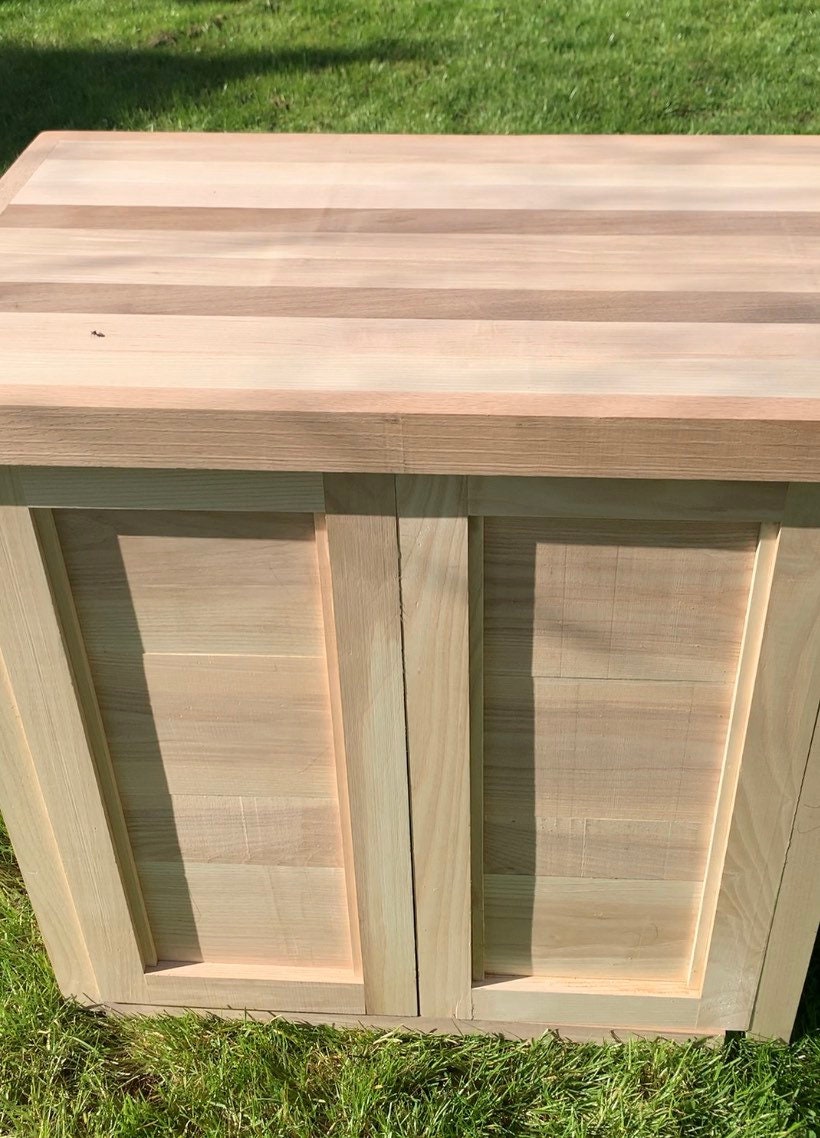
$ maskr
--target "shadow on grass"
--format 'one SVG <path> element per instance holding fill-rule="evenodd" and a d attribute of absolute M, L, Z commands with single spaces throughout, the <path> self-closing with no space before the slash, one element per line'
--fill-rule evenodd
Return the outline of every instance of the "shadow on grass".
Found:
<path fill-rule="evenodd" d="M 233 52 L 172 50 L 174 45 L 190 37 L 190 32 L 169 32 L 156 36 L 152 46 L 132 50 L 42 48 L 0 45 L 0 171 L 10 164 L 38 132 L 45 130 L 121 129 L 134 112 L 161 113 L 179 103 L 181 123 L 191 116 L 192 105 L 228 84 L 248 77 L 317 71 L 357 64 L 403 62 L 430 58 L 430 46 L 411 41 L 385 38 L 350 47 L 309 47 Z M 275 114 L 268 123 L 259 121 L 259 129 L 275 129 Z"/>
<path fill-rule="evenodd" d="M 818 934 L 804 988 L 793 1035 L 794 1042 L 811 1033 L 820 1033 L 820 932 Z"/>

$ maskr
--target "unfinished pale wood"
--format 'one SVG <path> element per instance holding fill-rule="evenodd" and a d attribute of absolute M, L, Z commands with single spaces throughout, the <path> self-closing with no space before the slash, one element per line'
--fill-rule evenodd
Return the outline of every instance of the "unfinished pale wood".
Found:
<path fill-rule="evenodd" d="M 111 388 L 104 387 L 50 389 L 29 384 L 14 391 L 0 387 L 0 426 L 8 462 L 24 465 L 209 469 L 451 473 L 609 477 L 820 481 L 820 411 L 814 398 L 751 399 L 720 394 L 698 401 L 686 396 L 507 396 L 470 394 L 470 411 L 465 411 L 465 395 L 335 394 L 240 391 L 234 394 L 204 390 Z M 55 359 L 46 361 L 49 378 L 54 375 Z"/>
<path fill-rule="evenodd" d="M 704 980 L 699 1026 L 717 1024 L 728 1029 L 748 1029 L 783 869 L 820 700 L 820 655 L 817 651 L 820 620 L 820 497 L 814 486 L 790 486 L 776 560 L 726 853 L 724 870 Z"/>
<path fill-rule="evenodd" d="M 782 171 L 717 165 L 658 166 L 648 162 L 634 168 L 615 166 L 604 179 L 596 165 L 540 165 L 519 181 L 515 174 L 519 164 L 498 169 L 446 163 L 434 167 L 370 165 L 366 173 L 349 167 L 322 167 L 322 175 L 311 163 L 300 162 L 289 178 L 286 166 L 245 162 L 237 166 L 192 161 L 176 164 L 165 158 L 120 164 L 94 160 L 53 162 L 46 158 L 11 199 L 19 205 L 45 205 L 269 208 L 273 191 L 278 208 L 423 210 L 428 209 L 492 209 L 501 203 L 510 210 L 552 209 L 673 210 L 692 208 L 732 211 L 812 211 L 816 205 L 817 180 L 809 163 Z"/>
<path fill-rule="evenodd" d="M 471 965 L 470 816 L 470 689 L 468 615 L 468 551 L 466 478 L 398 477 L 397 495 L 407 739 L 412 830 L 416 944 L 420 1014 L 432 1016 L 462 1015 L 469 1007 L 469 981 Z"/>
<path fill-rule="evenodd" d="M 96 774 L 136 935 L 144 965 L 156 964 L 156 952 L 148 920 L 107 740 L 71 589 L 53 516 L 50 510 L 36 510 L 31 513 L 75 683 L 78 703 L 94 760 Z"/>
<path fill-rule="evenodd" d="M 489 811 L 484 820 L 485 865 L 490 873 L 545 876 L 551 874 L 563 877 L 665 880 L 702 880 L 705 872 L 711 827 L 707 821 L 694 821 L 596 817 L 551 816 L 538 815 L 527 819 L 523 800 L 521 806 L 497 815 Z"/>
<path fill-rule="evenodd" d="M 84 366 L 84 384 L 116 363 L 120 384 L 141 387 L 237 389 L 249 383 L 255 388 L 275 371 L 264 364 L 275 358 L 276 385 L 290 391 L 306 386 L 339 393 L 355 383 L 355 368 L 367 369 L 368 383 L 375 391 L 480 391 L 497 394 L 578 392 L 659 394 L 671 379 L 678 394 L 811 394 L 810 366 L 793 366 L 778 388 L 773 387 L 776 369 L 789 359 L 814 360 L 820 351 L 820 332 L 814 324 L 671 321 L 641 319 L 595 321 L 575 319 L 486 321 L 478 318 L 446 319 L 441 312 L 433 321 L 398 316 L 374 320 L 363 315 L 340 320 L 322 316 L 221 315 L 217 318 L 189 313 L 106 312 L 103 337 L 90 346 L 88 316 L 81 311 L 20 311 L 0 311 L 0 332 L 8 360 L 14 360 L 16 384 L 41 375 L 45 361 L 59 354 L 73 366 L 67 377 L 56 373 L 48 382 L 65 390 Z M 273 242 L 278 257 L 324 249 L 331 236 L 249 233 L 245 242 Z M 148 341 L 163 354 L 163 370 L 138 370 Z M 151 239 L 150 231 L 114 230 L 117 242 Z M 354 255 L 369 237 L 351 233 L 345 247 Z M 496 258 L 505 253 L 496 236 L 486 250 Z M 395 256 L 405 259 L 410 250 L 396 247 Z M 172 237 L 160 232 L 156 238 L 164 243 Z"/>
<path fill-rule="evenodd" d="M 577 522 L 536 518 L 485 519 L 485 580 L 488 599 L 485 614 L 485 646 L 488 670 L 548 676 L 727 682 L 735 676 L 758 527 L 748 524 L 596 521 Z"/>
<path fill-rule="evenodd" d="M 649 780 L 654 772 L 668 780 L 679 769 L 704 772 L 719 768 L 732 699 L 731 686 L 721 683 L 648 679 L 567 679 L 498 673 L 491 669 L 492 657 L 486 659 L 484 728 L 487 752 L 502 758 L 505 769 L 532 771 L 537 782 L 547 788 L 550 777 L 588 770 L 605 777 L 629 768 L 641 769 Z M 562 803 L 570 813 L 571 798 Z"/>
<path fill-rule="evenodd" d="M 775 161 L 784 165 L 803 164 L 813 155 L 817 141 L 809 135 L 730 136 L 562 135 L 496 136 L 409 135 L 325 134 L 304 133 L 252 135 L 246 133 L 200 134 L 185 132 L 162 132 L 158 133 L 78 131 L 46 132 L 38 137 L 56 144 L 54 159 L 90 159 L 122 162 L 159 155 L 172 156 L 175 161 L 257 161 L 264 159 L 335 162 L 386 162 L 394 155 L 405 162 L 430 161 L 523 161 L 526 155 L 540 162 L 587 162 L 613 164 L 628 163 L 649 157 L 656 162 L 718 162 L 730 164 L 763 165 Z"/>
<path fill-rule="evenodd" d="M 128 802 L 132 776 L 138 788 L 159 787 L 164 779 L 171 794 L 205 794 L 326 798 L 337 794 L 330 706 L 323 658 L 224 655 L 144 654 L 137 652 L 123 661 L 102 660 L 94 665 L 95 682 L 108 740 L 118 771 L 128 768 L 120 787 Z"/>
<path fill-rule="evenodd" d="M 714 769 L 698 768 L 676 768 L 665 782 L 662 770 L 637 767 L 607 773 L 579 766 L 540 777 L 537 785 L 544 819 L 554 816 L 550 795 L 563 795 L 564 803 L 585 818 L 608 818 L 626 822 L 656 820 L 664 817 L 669 807 L 670 786 L 675 789 L 674 823 L 697 824 L 712 815 L 719 786 L 719 750 Z M 504 768 L 493 762 L 485 779 L 485 818 L 497 827 L 509 825 L 512 819 L 531 819 L 533 808 L 533 771 L 518 767 Z M 533 823 L 528 820 L 523 823 L 523 834 Z"/>
<path fill-rule="evenodd" d="M 333 738 L 334 762 L 336 774 L 340 832 L 341 837 L 353 965 L 357 975 L 361 976 L 362 965 L 358 899 L 356 889 L 355 866 L 344 731 L 342 696 L 339 674 L 339 658 L 332 590 L 332 572 L 325 514 L 315 515 L 316 543 L 324 627 L 327 671 Z M 322 505 L 324 509 L 324 488 L 321 484 Z"/>
<path fill-rule="evenodd" d="M 89 184 L 97 178 L 101 185 L 126 185 L 142 179 L 148 184 L 200 187 L 210 176 L 214 185 L 226 185 L 242 179 L 249 185 L 359 185 L 362 181 L 375 185 L 398 185 L 433 182 L 442 186 L 491 185 L 509 178 L 511 185 L 588 185 L 600 179 L 600 160 L 595 152 L 589 153 L 589 143 L 597 138 L 577 140 L 574 159 L 567 153 L 560 159 L 546 163 L 527 136 L 513 143 L 500 161 L 488 156 L 476 145 L 473 160 L 451 161 L 448 151 L 440 145 L 438 159 L 416 160 L 410 166 L 402 153 L 396 162 L 396 140 L 389 135 L 384 138 L 380 160 L 366 166 L 363 178 L 353 150 L 344 164 L 328 164 L 323 143 L 315 144 L 313 160 L 307 152 L 295 161 L 285 148 L 268 147 L 267 153 L 258 153 L 256 160 L 248 153 L 239 167 L 232 165 L 230 150 L 226 148 L 225 161 L 217 170 L 210 170 L 212 163 L 192 152 L 196 145 L 188 146 L 184 164 L 169 163 L 167 152 L 159 162 L 151 154 L 131 155 L 129 162 L 115 161 L 111 152 L 94 158 L 86 149 L 82 156 L 70 157 L 65 146 L 29 179 L 34 186 L 64 181 L 76 185 Z M 613 185 L 693 188 L 698 192 L 704 179 L 703 166 L 719 186 L 775 187 L 785 180 L 799 186 L 820 187 L 820 175 L 809 161 L 783 171 L 779 165 L 725 161 L 716 153 L 714 165 L 701 154 L 694 163 L 685 146 L 680 148 L 679 161 L 647 162 L 652 150 L 648 146 L 635 162 L 623 155 L 607 174 Z"/>
<path fill-rule="evenodd" d="M 86 210 L 87 228 L 67 215 L 62 226 L 5 225 L 0 232 L 0 247 L 3 257 L 0 280 L 27 280 L 21 271 L 26 263 L 37 266 L 39 280 L 93 280 L 93 265 L 106 278 L 115 266 L 111 246 L 115 246 L 124 279 L 133 272 L 140 276 L 148 262 L 156 260 L 157 280 L 166 279 L 172 270 L 215 273 L 235 274 L 243 262 L 251 274 L 265 266 L 274 271 L 285 262 L 296 272 L 325 261 L 329 271 L 350 269 L 350 253 L 360 254 L 364 271 L 395 271 L 390 263 L 403 259 L 411 272 L 438 261 L 444 274 L 463 267 L 449 263 L 457 256 L 469 270 L 466 287 L 489 271 L 504 275 L 508 264 L 538 272 L 559 270 L 564 277 L 583 273 L 591 289 L 633 282 L 642 288 L 654 276 L 659 288 L 686 274 L 701 274 L 713 284 L 728 277 L 737 285 L 736 257 L 745 256 L 749 275 L 742 280 L 746 289 L 759 277 L 768 292 L 786 269 L 794 269 L 785 288 L 800 288 L 820 245 L 817 237 L 807 236 L 796 251 L 789 235 L 762 233 L 751 249 L 746 237 L 730 231 L 724 234 L 669 234 L 662 244 L 652 232 L 625 234 L 612 230 L 598 234 L 526 233 L 511 232 L 488 235 L 461 231 L 421 232 L 323 232 L 320 228 L 311 233 L 253 229 L 252 220 L 264 217 L 264 211 L 252 212 L 244 229 L 219 229 L 208 226 L 209 210 L 201 211 L 203 226 L 198 231 L 126 228 L 102 225 L 109 213 Z M 331 177 L 344 175 L 345 170 L 324 166 Z M 602 273 L 596 281 L 590 273 L 593 263 Z M 486 260 L 487 249 L 496 254 L 493 263 Z"/>
<path fill-rule="evenodd" d="M 0 608 L 0 638 L 6 670 L 22 725 L 63 862 L 83 936 L 92 960 L 101 995 L 141 1000 L 143 960 L 127 902 L 112 835 L 99 792 L 94 759 L 76 698 L 75 681 L 68 659 L 32 517 L 26 507 L 8 506 L 0 507 L 0 567 L 5 585 L 5 602 Z"/>
<path fill-rule="evenodd" d="M 0 747 L 3 759 L 0 763 L 0 808 L 32 906 L 37 916 L 38 926 L 61 990 L 66 996 L 80 996 L 93 1003 L 100 999 L 100 991 L 76 911 L 70 887 L 27 742 L 24 736 L 15 701 L 3 664 L 0 658 Z"/>
<path fill-rule="evenodd" d="M 434 210 L 402 212 L 380 209 L 367 210 L 327 209 L 319 217 L 312 210 L 255 210 L 203 207 L 27 206 L 10 204 L 0 216 L 0 227 L 109 229 L 120 225 L 126 217 L 131 226 L 148 230 L 201 231 L 206 228 L 224 232 L 260 231 L 292 234 L 401 232 L 406 233 L 530 234 L 597 235 L 604 233 L 647 236 L 739 235 L 817 237 L 820 233 L 817 215 L 810 213 L 770 214 L 758 211 L 729 214 L 705 210 L 612 211 L 536 210 L 524 212 L 500 208 L 485 210 Z"/>
<path fill-rule="evenodd" d="M 638 879 L 701 882 L 704 875 L 708 844 L 709 826 L 702 822 L 683 822 L 673 818 L 662 821 L 639 821 L 604 818 L 586 818 L 581 875 L 590 878 Z"/>
<path fill-rule="evenodd" d="M 139 861 L 139 873 L 159 959 L 195 962 L 202 961 L 223 965 L 249 963 L 284 965 L 312 964 L 318 967 L 351 968 L 352 960 L 343 869 L 314 866 L 181 861 L 178 856 L 170 861 Z"/>
<path fill-rule="evenodd" d="M 688 956 L 694 930 L 701 885 L 699 881 L 560 877 L 554 871 L 548 876 L 486 873 L 484 879 L 486 939 L 484 965 L 486 973 L 533 977 L 597 979 L 604 993 L 613 979 L 628 978 L 649 982 L 664 980 L 686 982 L 688 975 Z"/>
<path fill-rule="evenodd" d="M 108 742 L 157 953 L 173 960 L 352 967 L 353 957 L 342 852 L 333 737 L 313 516 L 76 510 L 58 514 Z M 273 630 L 286 629 L 294 601 L 301 606 L 297 622 L 310 655 L 236 654 L 244 631 L 274 612 Z M 277 652 L 283 639 L 261 627 L 251 647 Z M 196 652 L 209 636 L 220 653 Z M 159 641 L 164 652 L 145 650 Z"/>
<path fill-rule="evenodd" d="M 483 635 L 484 615 L 484 522 L 481 516 L 469 516 L 468 521 L 469 656 L 470 744 L 470 818 L 471 876 L 471 974 L 473 980 L 482 980 L 484 976 L 484 910 L 483 893 L 485 824 L 484 819 L 484 645 Z"/>
<path fill-rule="evenodd" d="M 252 244 L 245 235 L 186 234 L 167 236 L 149 234 L 145 240 L 120 239 L 115 250 L 106 231 L 0 228 L 0 284 L 36 281 L 41 284 L 166 286 L 321 289 L 395 288 L 441 292 L 448 308 L 448 291 L 520 290 L 522 279 L 533 292 L 588 292 L 587 311 L 596 293 L 669 292 L 678 295 L 705 287 L 712 291 L 738 289 L 737 257 L 748 252 L 743 238 L 670 237 L 661 249 L 651 238 L 585 237 L 502 238 L 491 243 L 492 260 L 487 258 L 488 242 L 460 235 L 374 236 L 352 243 L 327 238 L 280 251 L 274 239 L 262 235 Z M 810 294 L 816 290 L 811 257 L 816 257 L 820 244 L 810 239 L 797 255 L 789 239 L 760 237 L 753 254 L 747 255 L 742 287 L 746 294 L 757 293 L 771 305 L 771 293 Z"/>
<path fill-rule="evenodd" d="M 22 504 L 56 509 L 253 511 L 304 513 L 323 510 L 324 504 L 321 475 L 317 473 L 298 474 L 259 472 L 161 470 L 131 470 L 29 467 L 17 469 Z"/>
<path fill-rule="evenodd" d="M 698 999 L 694 993 L 687 994 L 663 991 L 660 985 L 652 984 L 653 992 L 628 987 L 619 992 L 595 990 L 564 990 L 546 983 L 539 984 L 531 978 L 500 981 L 488 981 L 473 987 L 473 1013 L 476 1019 L 524 1022 L 529 1020 L 580 1025 L 617 1024 L 619 1028 L 655 1029 L 664 1035 L 667 1031 L 697 1031 Z"/>
<path fill-rule="evenodd" d="M 820 735 L 815 724 L 815 731 L 792 830 L 750 1025 L 751 1033 L 789 1040 L 820 921 L 820 757 Z"/>
<path fill-rule="evenodd" d="M 302 775 L 297 768 L 284 762 L 274 766 L 263 758 L 262 751 L 256 759 L 252 755 L 242 762 L 242 784 L 237 784 L 237 752 L 229 751 L 222 754 L 217 753 L 207 766 L 207 773 L 203 761 L 173 762 L 163 766 L 144 757 L 135 759 L 121 757 L 116 762 L 117 780 L 124 801 L 136 800 L 143 794 L 155 800 L 163 795 L 182 796 L 196 796 L 204 792 L 217 797 L 284 798 L 301 798 L 322 801 L 336 798 L 336 776 L 332 766 L 321 763 L 310 764 Z M 313 740 L 302 737 L 305 747 Z"/>
<path fill-rule="evenodd" d="M 192 1003 L 212 1010 L 257 1007 L 276 1009 L 286 1012 L 316 1012 L 354 1014 L 364 1012 L 363 984 L 350 972 L 342 969 L 299 967 L 279 967 L 249 964 L 232 964 L 228 967 L 206 963 L 190 964 L 162 961 L 158 967 L 148 970 L 145 977 L 146 989 L 152 1000 L 185 1008 Z"/>
<path fill-rule="evenodd" d="M 314 960 L 326 976 L 331 958 L 365 984 L 367 1012 L 417 1013 L 409 827 L 432 838 L 415 852 L 419 928 L 443 929 L 455 914 L 425 905 L 438 844 L 462 838 L 429 818 L 458 804 L 455 745 L 443 751 L 436 809 L 408 809 L 406 764 L 439 717 L 418 712 L 452 687 L 471 697 L 473 856 L 472 937 L 447 936 L 431 985 L 473 944 L 475 977 L 490 965 L 542 971 L 509 989 L 530 1015 L 546 993 L 582 1019 L 621 1012 L 597 997 L 649 1002 L 651 1026 L 671 998 L 709 1029 L 747 1023 L 778 895 L 790 897 L 783 869 L 820 683 L 810 652 L 816 508 L 800 514 L 793 487 L 772 583 L 772 604 L 754 677 L 773 541 L 756 533 L 783 520 L 785 481 L 820 481 L 817 146 L 816 139 L 161 137 L 46 135 L 0 185 L 0 429 L 6 462 L 24 466 L 0 503 L 55 508 L 107 738 L 103 741 L 77 639 L 64 633 L 85 727 L 111 815 L 121 794 L 140 871 L 178 877 L 159 927 L 167 948 L 203 955 L 184 905 L 194 891 L 208 953 Z M 469 686 L 453 678 L 465 661 L 458 637 L 437 635 L 444 616 L 429 565 L 453 560 L 445 537 L 467 529 L 463 601 L 473 603 Z M 307 894 L 314 874 L 321 907 L 262 922 L 274 893 L 272 873 Z M 469 485 L 467 509 L 412 504 L 439 474 Z M 402 701 L 398 556 L 406 562 L 405 660 L 416 663 Z M 348 497 L 324 536 L 321 470 Z M 371 474 L 399 474 L 409 508 L 396 520 L 395 500 Z M 528 898 L 562 893 L 557 924 Z M 58 626 L 72 626 L 65 585 L 57 587 Z M 113 745 L 117 787 L 106 789 L 105 743 Z M 586 989 L 567 975 L 579 962 L 593 977 Z M 430 972 L 420 937 L 422 1012 Z M 123 514 L 101 535 L 98 508 Z M 80 886 L 53 828 L 72 893 Z M 30 696 L 18 735 L 40 713 Z M 230 923 L 212 907 L 224 893 Z"/>
<path fill-rule="evenodd" d="M 149 653 L 200 653 L 324 657 L 324 643 L 313 516 L 306 514 L 266 514 L 225 511 L 58 510 L 55 518 L 92 665 L 100 658 L 131 657 L 137 648 Z"/>
<path fill-rule="evenodd" d="M 119 779 L 159 955 L 179 959 L 256 959 L 294 962 L 318 951 L 345 965 L 350 949 L 342 869 L 328 879 L 310 876 L 284 891 L 277 874 L 280 867 L 341 866 L 339 815 L 325 661 L 300 657 L 161 655 L 148 654 L 124 665 L 103 662 L 95 669 L 102 712 Z M 164 831 L 171 858 L 157 878 L 156 856 L 144 853 L 141 831 L 156 818 L 158 807 L 174 823 Z M 177 914 L 181 914 L 189 940 L 172 931 Z M 307 843 L 315 825 L 324 826 L 323 838 Z M 245 872 L 225 877 L 229 867 L 245 864 Z M 330 841 L 335 848 L 327 859 L 320 851 Z M 279 822 L 278 828 L 266 839 L 267 826 Z M 189 790 L 181 803 L 176 789 Z M 216 875 L 199 862 L 213 863 Z M 290 834 L 281 823 L 290 817 Z M 313 908 L 323 915 L 317 925 Z"/>
<path fill-rule="evenodd" d="M 130 840 L 137 862 L 168 862 L 180 857 L 183 862 L 342 868 L 343 862 L 338 802 L 332 797 L 285 797 L 215 794 L 163 795 L 140 786 L 129 788 L 124 804 Z"/>
<path fill-rule="evenodd" d="M 356 880 L 366 1010 L 371 1014 L 412 1014 L 418 1013 L 404 706 L 395 488 L 392 477 L 341 476 L 325 477 L 326 525 L 330 560 Z"/>
<path fill-rule="evenodd" d="M 690 970 L 690 983 L 702 986 L 723 874 L 727 840 L 731 823 L 750 714 L 779 543 L 779 527 L 770 523 L 761 526 L 744 628 L 737 674 L 716 802 L 696 935 L 694 940 Z"/>
<path fill-rule="evenodd" d="M 613 975 L 687 983 L 702 890 L 759 526 L 749 524 L 655 520 L 569 521 L 511 516 L 484 518 L 484 971 L 536 977 L 599 977 L 603 992 Z M 508 492 L 507 511 L 515 513 L 515 486 Z"/>
<path fill-rule="evenodd" d="M 0 179 L 0 213 L 2 213 L 10 201 L 27 182 L 43 161 L 59 143 L 60 137 L 57 133 L 43 133 L 36 137 Z"/>
<path fill-rule="evenodd" d="M 207 352 L 199 345 L 185 352 L 177 339 L 162 353 L 166 371 L 146 370 L 144 351 L 86 348 L 87 317 L 78 315 L 70 340 L 84 339 L 69 354 L 56 338 L 46 351 L 8 347 L 3 356 L 6 375 L 15 377 L 17 387 L 0 387 L 0 404 L 6 411 L 26 409 L 47 423 L 47 413 L 74 416 L 85 399 L 84 415 L 104 414 L 114 400 L 124 413 L 134 404 L 159 425 L 173 421 L 172 412 L 188 402 L 201 412 L 225 412 L 223 428 L 229 429 L 229 410 L 240 416 L 250 403 L 263 412 L 276 405 L 299 416 L 293 425 L 305 429 L 315 417 L 323 424 L 323 435 L 313 441 L 314 466 L 340 463 L 346 453 L 343 437 L 330 430 L 335 419 L 351 410 L 360 411 L 385 432 L 395 426 L 394 417 L 410 414 L 409 424 L 423 427 L 435 444 L 448 421 L 460 428 L 467 394 L 477 430 L 488 431 L 502 443 L 509 414 L 519 407 L 529 429 L 540 429 L 558 445 L 580 397 L 596 398 L 622 413 L 623 429 L 638 430 L 634 409 L 640 399 L 650 400 L 643 412 L 654 406 L 657 417 L 684 417 L 697 408 L 704 420 L 717 408 L 725 418 L 749 419 L 752 408 L 765 418 L 768 433 L 776 421 L 796 421 L 802 430 L 815 393 L 816 362 L 799 362 L 777 388 L 778 403 L 768 393 L 783 369 L 783 356 L 747 361 L 697 355 L 671 363 L 665 358 L 629 362 L 588 359 L 582 350 L 578 358 L 544 362 L 544 347 L 535 361 L 494 353 L 478 357 L 465 329 L 461 333 L 467 358 L 432 355 L 429 334 L 423 352 L 409 356 L 398 345 L 356 354 L 308 345 L 307 354 L 288 353 L 278 336 L 271 350 L 278 352 L 276 360 L 243 350 L 247 336 L 240 328 L 235 352 L 224 339 L 221 352 Z M 100 286 L 100 295 L 72 297 L 73 286 L 55 286 L 51 297 L 21 286 L 13 286 L 15 306 L 34 314 L 36 304 L 86 306 L 108 313 L 117 303 L 116 295 Z M 526 459 L 509 437 L 511 457 L 495 469 L 491 457 L 476 455 L 477 473 L 587 475 L 590 456 L 576 455 L 577 470 L 554 465 L 556 456 L 529 456 L 533 466 L 517 470 L 509 463 Z M 222 318 L 217 310 L 218 297 L 201 307 L 213 323 L 220 320 L 254 321 L 261 313 L 281 309 L 277 320 L 287 320 L 289 305 L 261 289 L 233 300 L 238 313 Z M 327 310 L 320 329 L 356 319 L 327 300 L 321 307 Z M 393 323 L 374 301 L 359 323 L 376 327 L 384 338 L 383 324 Z M 428 438 L 403 440 L 392 432 L 381 442 L 392 447 L 406 446 L 408 459 Z M 480 328 L 511 325 L 508 313 L 484 311 Z M 440 310 L 432 303 L 410 324 L 433 324 Z M 133 319 L 151 312 L 153 293 L 146 287 Z M 171 323 L 185 307 L 181 298 L 165 299 Z M 590 311 L 575 327 L 580 345 L 596 313 Z M 368 390 L 375 399 L 362 401 L 358 388 L 362 375 L 373 376 Z M 298 445 L 288 451 L 291 463 L 261 469 L 297 470 Z M 666 356 L 683 349 L 677 336 L 666 335 Z M 702 477 L 697 470 L 679 474 L 674 467 L 653 476 Z M 232 425 L 251 446 L 254 438 L 243 421 Z M 446 473 L 447 456 L 434 449 L 430 459 Z M 63 371 L 71 381 L 71 388 L 50 382 Z M 262 381 L 273 372 L 278 388 L 270 393 Z M 644 477 L 654 471 L 627 467 L 630 477 Z M 659 391 L 673 391 L 688 403 L 657 395 Z M 460 303 L 465 313 L 476 308 L 467 295 Z M 644 447 L 661 427 L 653 423 L 648 438 L 638 440 Z M 134 439 L 119 459 L 122 466 L 133 451 Z M 457 444 L 469 448 L 471 441 L 456 431 Z M 116 370 L 118 389 L 107 383 L 113 366 Z M 149 458 L 140 455 L 130 465 L 151 465 Z M 307 341 L 311 322 L 306 316 L 301 338 Z M 614 323 L 627 328 L 628 314 L 621 314 Z M 243 459 L 241 450 L 234 452 L 234 467 Z M 688 447 L 697 441 L 685 437 L 678 441 Z M 783 472 L 772 470 L 758 477 L 774 477 Z M 714 479 L 726 474 L 715 464 Z M 161 343 L 173 333 L 167 326 Z M 659 312 L 655 320 L 668 327 Z M 656 463 L 671 456 L 655 456 Z"/>
<path fill-rule="evenodd" d="M 690 882 L 675 920 L 691 940 L 700 890 L 690 886 L 703 880 L 727 720 L 729 693 L 713 686 L 600 681 L 557 681 L 560 692 L 550 700 L 543 691 L 555 681 L 532 681 L 519 676 L 487 676 L 484 836 L 484 868 L 488 874 L 521 874 L 516 886 L 523 897 L 522 930 L 542 906 L 544 919 L 555 917 L 545 891 L 541 900 L 533 878 L 544 875 L 582 879 L 602 877 L 631 879 Z M 493 890 L 485 897 L 488 955 L 500 960 L 493 938 L 507 930 L 503 896 Z M 673 967 L 688 976 L 689 942 L 678 937 L 674 947 L 683 954 Z M 509 962 L 504 970 L 518 972 L 521 959 Z M 570 966 L 582 970 L 584 962 L 577 956 Z"/>
<path fill-rule="evenodd" d="M 522 516 L 566 518 L 703 521 L 722 519 L 729 521 L 780 521 L 785 503 L 786 486 L 779 483 L 694 482 L 661 480 L 530 478 L 471 477 L 468 481 L 470 513 L 489 517 Z"/>
<path fill-rule="evenodd" d="M 681 478 L 820 480 L 820 390 L 817 383 L 817 140 L 643 138 L 436 138 L 123 136 L 44 135 L 4 183 L 0 235 L 5 283 L 0 282 L 0 423 L 7 460 L 32 465 L 180 468 Z"/>

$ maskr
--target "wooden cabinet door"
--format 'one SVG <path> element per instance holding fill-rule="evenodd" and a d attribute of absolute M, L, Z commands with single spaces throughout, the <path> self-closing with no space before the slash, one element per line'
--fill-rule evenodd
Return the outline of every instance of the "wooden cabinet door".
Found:
<path fill-rule="evenodd" d="M 417 1012 L 394 480 L 303 475 L 88 471 L 20 471 L 6 478 L 0 518 L 0 565 L 6 590 L 0 616 L 0 644 L 6 673 L 3 730 L 11 752 L 2 789 L 10 828 L 64 991 L 106 1003 L 251 1008 L 299 1012 L 413 1015 Z"/>
<path fill-rule="evenodd" d="M 816 487 L 749 484 L 400 477 L 398 494 L 421 1015 L 471 1017 L 477 1021 L 611 1027 L 689 1033 L 749 1028 L 820 694 L 820 493 Z"/>

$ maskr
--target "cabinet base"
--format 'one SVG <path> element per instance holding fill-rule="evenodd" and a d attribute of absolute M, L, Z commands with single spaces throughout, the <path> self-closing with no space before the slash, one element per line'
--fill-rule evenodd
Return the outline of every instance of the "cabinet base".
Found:
<path fill-rule="evenodd" d="M 94 1004 L 86 1004 L 108 1014 L 149 1016 L 164 1015 L 178 1016 L 190 1012 L 204 1016 L 218 1016 L 225 1019 L 247 1019 L 263 1023 L 276 1019 L 308 1025 L 329 1025 L 341 1028 L 363 1028 L 389 1030 L 399 1028 L 407 1031 L 453 1035 L 468 1034 L 500 1035 L 509 1039 L 535 1039 L 548 1032 L 571 1042 L 618 1043 L 637 1038 L 662 1039 L 678 1042 L 699 1039 L 712 1046 L 723 1043 L 725 1033 L 704 1033 L 630 1029 L 616 1030 L 598 1026 L 573 1026 L 543 1023 L 524 1023 L 446 1018 L 363 1015 L 288 1013 L 243 1009 L 212 1009 L 120 1003 Z"/>

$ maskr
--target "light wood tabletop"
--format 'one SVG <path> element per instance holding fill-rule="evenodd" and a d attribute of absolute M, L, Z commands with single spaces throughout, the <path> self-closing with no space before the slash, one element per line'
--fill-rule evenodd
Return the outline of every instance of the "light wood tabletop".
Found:
<path fill-rule="evenodd" d="M 820 139 L 814 137 L 503 137 L 52 133 L 39 136 L 0 182 L 0 439 L 6 464 L 405 472 L 819 481 L 820 467 Z"/>

